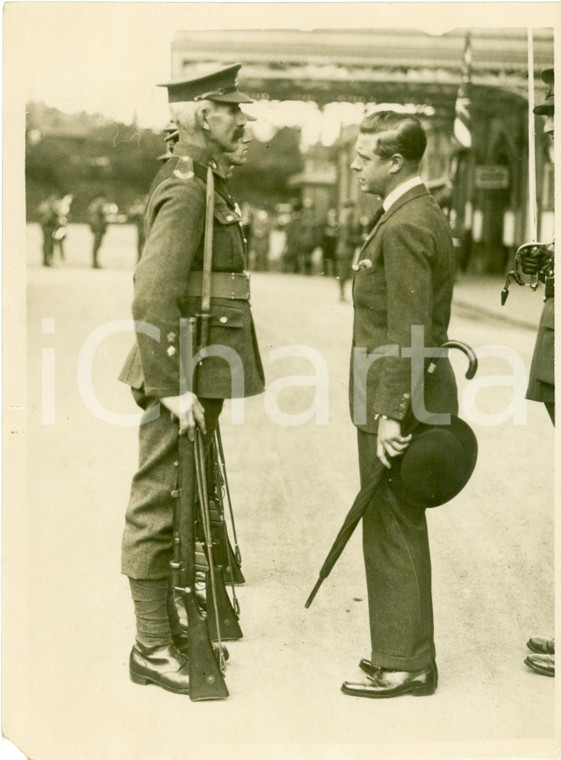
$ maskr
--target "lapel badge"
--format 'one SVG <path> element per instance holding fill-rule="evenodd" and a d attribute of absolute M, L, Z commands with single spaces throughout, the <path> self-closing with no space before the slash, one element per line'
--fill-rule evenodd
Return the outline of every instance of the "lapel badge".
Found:
<path fill-rule="evenodd" d="M 174 342 L 176 338 L 176 334 L 173 332 L 169 332 L 167 335 L 167 340 L 169 343 L 173 343 Z"/>
<path fill-rule="evenodd" d="M 169 346 L 167 350 L 167 353 L 169 357 L 173 357 L 176 353 L 176 348 L 173 346 Z"/>

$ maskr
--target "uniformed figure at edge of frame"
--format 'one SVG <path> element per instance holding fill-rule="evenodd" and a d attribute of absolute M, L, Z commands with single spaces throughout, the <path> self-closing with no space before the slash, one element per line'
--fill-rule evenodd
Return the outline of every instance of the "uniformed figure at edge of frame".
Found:
<path fill-rule="evenodd" d="M 136 402 L 144 411 L 139 433 L 139 468 L 132 481 L 122 545 L 122 571 L 129 579 L 136 619 L 136 636 L 129 662 L 131 680 L 139 684 L 151 683 L 176 693 L 189 694 L 189 654 L 179 649 L 183 640 L 170 587 L 170 564 L 173 554 L 174 528 L 174 491 L 177 475 L 179 434 L 191 444 L 187 455 L 194 458 L 193 441 L 200 431 L 207 452 L 225 399 L 260 394 L 264 388 L 264 376 L 250 309 L 245 243 L 240 223 L 241 216 L 225 185 L 231 165 L 227 154 L 236 155 L 244 138 L 247 119 L 239 105 L 253 100 L 238 89 L 237 74 L 242 65 L 236 64 L 201 77 L 167 83 L 171 116 L 180 133 L 172 157 L 161 168 L 152 186 L 146 209 L 146 244 L 134 276 L 133 314 L 136 324 L 136 342 L 121 372 L 120 379 L 130 385 Z M 208 346 L 236 354 L 240 361 L 229 362 L 220 355 L 206 356 L 197 368 L 197 394 L 188 390 L 180 394 L 180 319 L 194 317 L 201 305 L 209 167 L 214 185 L 213 199 L 211 297 Z"/>
<path fill-rule="evenodd" d="M 519 251 L 521 258 L 520 267 L 525 274 L 536 276 L 545 285 L 544 304 L 538 330 L 532 361 L 526 398 L 544 404 L 552 422 L 555 426 L 555 398 L 554 353 L 555 336 L 554 327 L 554 243 L 549 244 L 526 244 Z M 530 669 L 540 674 L 553 677 L 555 673 L 555 643 L 553 638 L 541 636 L 532 636 L 526 644 L 532 653 L 526 657 L 525 662 Z M 553 146 L 554 134 L 554 68 L 548 68 L 542 72 L 541 78 L 547 87 L 544 102 L 534 107 L 534 113 L 545 117 L 544 131 Z"/>

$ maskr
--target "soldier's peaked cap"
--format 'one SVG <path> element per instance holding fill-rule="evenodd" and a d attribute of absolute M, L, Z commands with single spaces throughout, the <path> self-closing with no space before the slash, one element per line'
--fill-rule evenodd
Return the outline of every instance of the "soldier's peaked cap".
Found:
<path fill-rule="evenodd" d="M 548 68 L 543 71 L 541 75 L 541 79 L 547 86 L 544 102 L 534 108 L 534 113 L 540 115 L 552 115 L 554 111 L 554 68 Z"/>
<path fill-rule="evenodd" d="M 168 88 L 168 99 L 170 103 L 179 102 L 190 102 L 204 100 L 226 103 L 249 103 L 254 102 L 252 98 L 239 90 L 237 76 L 242 64 L 238 63 L 226 67 L 205 75 L 192 78 L 176 80 L 158 85 Z"/>

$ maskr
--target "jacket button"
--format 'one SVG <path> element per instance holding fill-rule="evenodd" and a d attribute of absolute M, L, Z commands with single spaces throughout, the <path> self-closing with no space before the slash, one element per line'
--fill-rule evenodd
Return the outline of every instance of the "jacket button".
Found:
<path fill-rule="evenodd" d="M 231 215 L 229 215 L 225 218 L 227 218 L 227 221 L 233 221 L 234 217 Z"/>
<path fill-rule="evenodd" d="M 227 323 L 228 322 L 228 318 L 226 316 L 222 316 L 219 321 L 223 324 Z"/>

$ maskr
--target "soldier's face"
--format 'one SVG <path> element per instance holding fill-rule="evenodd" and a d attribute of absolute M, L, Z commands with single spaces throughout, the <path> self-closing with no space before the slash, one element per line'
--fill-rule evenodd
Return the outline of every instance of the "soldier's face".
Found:
<path fill-rule="evenodd" d="M 229 163 L 233 166 L 241 166 L 246 164 L 248 156 L 248 146 L 252 139 L 251 135 L 245 129 L 243 137 L 239 140 L 235 150 L 227 154 L 226 157 Z"/>
<path fill-rule="evenodd" d="M 387 185 L 391 175 L 390 170 L 392 163 L 391 158 L 383 158 L 374 153 L 380 135 L 374 134 L 364 134 L 360 133 L 355 147 L 356 157 L 351 165 L 351 169 L 357 173 L 361 191 L 385 197 Z"/>
<path fill-rule="evenodd" d="M 210 139 L 224 152 L 233 152 L 237 149 L 239 141 L 243 138 L 246 122 L 246 118 L 238 104 L 214 103 L 210 104 L 207 114 L 207 121 Z"/>

